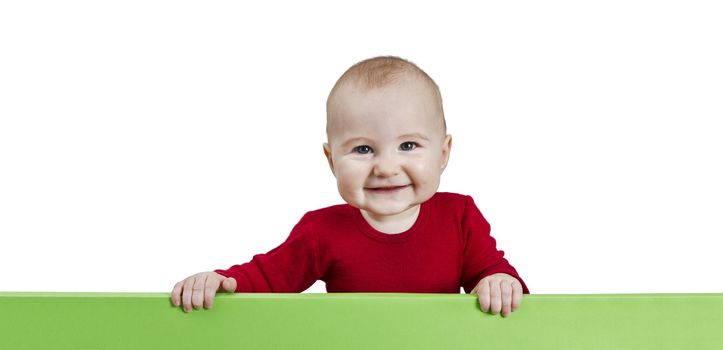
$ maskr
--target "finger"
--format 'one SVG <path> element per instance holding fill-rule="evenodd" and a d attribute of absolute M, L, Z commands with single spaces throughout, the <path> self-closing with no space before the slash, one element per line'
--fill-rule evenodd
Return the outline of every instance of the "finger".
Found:
<path fill-rule="evenodd" d="M 501 301 L 500 280 L 491 280 L 490 283 L 490 312 L 495 315 L 501 312 Z"/>
<path fill-rule="evenodd" d="M 220 284 L 223 284 L 217 279 L 212 277 L 208 277 L 206 281 L 205 287 L 204 298 L 204 308 L 210 309 L 213 307 L 213 303 L 215 296 Z"/>
<path fill-rule="evenodd" d="M 171 293 L 171 299 L 174 306 L 178 307 L 180 304 L 180 298 L 181 292 L 183 285 L 183 281 L 179 281 L 181 282 L 176 283 Z"/>
<path fill-rule="evenodd" d="M 222 284 L 224 291 L 229 292 L 235 292 L 237 285 L 235 278 L 230 277 L 225 279 L 224 280 Z"/>
<path fill-rule="evenodd" d="M 517 310 L 521 304 L 522 302 L 523 293 L 523 289 L 521 283 L 518 281 L 514 281 L 512 285 L 513 290 L 512 295 L 512 310 L 513 312 Z"/>
<path fill-rule="evenodd" d="M 510 282 L 503 280 L 500 283 L 502 315 L 503 317 L 507 317 L 511 313 L 512 293 L 512 286 Z"/>
<path fill-rule="evenodd" d="M 192 312 L 191 302 L 191 298 L 193 294 L 192 289 L 193 291 L 193 284 L 196 278 L 190 277 L 184 281 L 182 293 L 181 297 L 183 306 L 185 312 Z"/>
<path fill-rule="evenodd" d="M 193 285 L 193 291 L 192 302 L 194 309 L 198 309 L 202 307 L 204 296 L 204 290 L 207 277 L 206 275 L 200 275 L 202 276 L 197 276 L 195 281 Z"/>
<path fill-rule="evenodd" d="M 490 307 L 490 291 L 489 280 L 482 280 L 484 281 L 480 282 L 481 286 L 477 285 L 481 288 L 478 290 L 479 294 L 480 308 L 481 306 L 482 311 L 487 312 L 489 311 Z"/>

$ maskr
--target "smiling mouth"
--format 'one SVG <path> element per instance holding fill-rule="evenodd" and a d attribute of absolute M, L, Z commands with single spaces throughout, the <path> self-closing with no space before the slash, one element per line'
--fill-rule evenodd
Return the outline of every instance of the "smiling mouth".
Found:
<path fill-rule="evenodd" d="M 404 185 L 402 186 L 385 187 L 371 188 L 364 188 L 374 193 L 394 193 L 399 191 L 412 185 Z"/>

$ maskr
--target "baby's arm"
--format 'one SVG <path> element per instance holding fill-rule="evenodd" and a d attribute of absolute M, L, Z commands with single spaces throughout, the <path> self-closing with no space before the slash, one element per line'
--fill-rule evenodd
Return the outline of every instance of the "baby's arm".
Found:
<path fill-rule="evenodd" d="M 512 276 L 504 273 L 495 273 L 480 280 L 470 294 L 478 293 L 480 306 L 483 312 L 490 312 L 495 315 L 501 312 L 503 317 L 507 317 L 512 312 L 516 311 L 521 304 L 523 291 L 522 285 L 519 280 Z"/>
<path fill-rule="evenodd" d="M 490 233 L 490 226 L 474 203 L 471 197 L 468 197 L 462 222 L 462 227 L 465 233 L 466 243 L 464 253 L 464 261 L 462 275 L 462 284 L 466 292 L 478 294 L 481 310 L 495 314 L 501 312 L 504 318 L 520 306 L 523 293 L 530 293 L 517 272 L 504 257 L 504 252 L 496 248 L 496 242 Z"/>
<path fill-rule="evenodd" d="M 175 306 L 180 306 L 182 301 L 184 312 L 191 312 L 193 308 L 198 309 L 203 305 L 207 310 L 213 307 L 214 298 L 217 291 L 234 292 L 238 282 L 233 278 L 228 278 L 215 272 L 202 272 L 191 276 L 177 283 L 172 290 L 171 297 L 172 301 Z"/>
<path fill-rule="evenodd" d="M 202 272 L 189 277 L 177 283 L 171 294 L 172 303 L 176 306 L 183 305 L 185 312 L 191 312 L 193 308 L 199 309 L 203 306 L 211 308 L 217 291 L 251 293 L 297 293 L 305 290 L 321 277 L 318 267 L 317 254 L 318 249 L 316 236 L 311 229 L 311 220 L 306 214 L 294 228 L 285 242 L 265 254 L 256 254 L 251 261 L 240 265 L 235 265 L 227 270 L 221 270 Z"/>

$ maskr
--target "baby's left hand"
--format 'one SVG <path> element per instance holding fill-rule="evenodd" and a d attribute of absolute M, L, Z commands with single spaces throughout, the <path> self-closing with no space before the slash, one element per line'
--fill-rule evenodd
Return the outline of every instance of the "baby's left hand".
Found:
<path fill-rule="evenodd" d="M 495 315 L 501 311 L 503 317 L 507 317 L 510 313 L 515 311 L 521 305 L 523 291 L 521 283 L 513 276 L 503 273 L 498 273 L 487 276 L 480 280 L 470 294 L 478 293 L 481 310 L 485 312 L 490 312 Z"/>

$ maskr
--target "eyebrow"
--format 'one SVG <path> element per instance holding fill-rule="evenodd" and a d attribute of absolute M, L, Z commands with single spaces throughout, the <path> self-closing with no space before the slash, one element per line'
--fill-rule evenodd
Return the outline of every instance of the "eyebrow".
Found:
<path fill-rule="evenodd" d="M 411 133 L 402 135 L 398 137 L 398 139 L 402 139 L 415 138 L 422 139 L 429 142 L 429 138 L 422 134 L 418 132 L 416 133 Z M 356 137 L 345 141 L 342 145 L 342 147 L 345 147 L 350 144 L 359 141 L 371 141 L 367 138 L 363 137 Z"/>
<path fill-rule="evenodd" d="M 400 139 L 407 138 L 417 138 L 422 139 L 426 141 L 429 141 L 429 138 L 422 134 L 417 132 L 418 133 L 414 133 L 402 135 L 398 138 Z"/>

